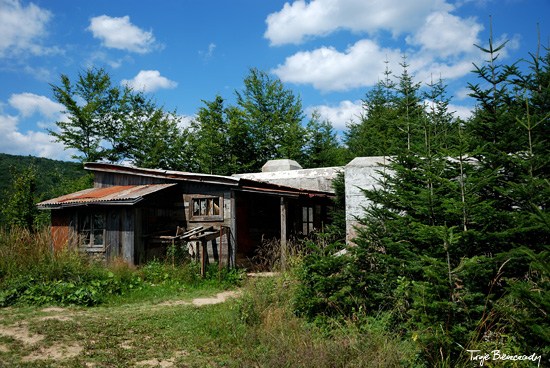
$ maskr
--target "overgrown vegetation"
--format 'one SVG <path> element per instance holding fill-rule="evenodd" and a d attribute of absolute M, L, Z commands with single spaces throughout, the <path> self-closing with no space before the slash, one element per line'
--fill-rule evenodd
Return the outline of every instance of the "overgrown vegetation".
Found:
<path fill-rule="evenodd" d="M 37 202 L 93 186 L 90 176 L 82 169 L 82 165 L 77 163 L 59 161 L 43 158 L 27 156 L 17 156 L 0 153 L 0 203 L 2 207 L 0 214 L 0 226 L 9 226 L 13 224 L 21 226 L 39 226 L 49 223 L 48 212 L 38 213 L 35 206 Z"/>
<path fill-rule="evenodd" d="M 386 318 L 371 318 L 365 315 L 327 320 L 323 325 L 312 324 L 294 314 L 295 294 L 300 282 L 294 272 L 300 270 L 300 252 L 292 246 L 288 251 L 289 271 L 278 277 L 262 277 L 244 281 L 240 272 L 233 270 L 224 272 L 222 285 L 218 283 L 217 267 L 210 268 L 203 280 L 195 263 L 175 264 L 153 261 L 138 269 L 130 269 L 122 263 L 104 265 L 75 252 L 50 252 L 48 231 L 36 232 L 13 228 L 1 233 L 0 251 L 1 291 L 0 302 L 12 308 L 0 310 L 0 363 L 11 366 L 36 364 L 76 367 L 92 364 L 103 366 L 133 366 L 144 361 L 154 365 L 171 363 L 177 366 L 204 366 L 321 367 L 350 366 L 365 367 L 378 366 L 393 367 L 410 365 L 416 352 L 415 342 L 392 332 Z M 196 307 L 177 302 L 214 293 L 244 283 L 241 297 L 222 305 Z M 9 337 L 14 329 L 23 330 L 31 343 L 17 336 Z M 57 358 L 43 352 L 51 349 L 61 352 Z M 71 309 L 47 308 L 43 306 L 69 306 Z"/>
<path fill-rule="evenodd" d="M 4 307 L 10 305 L 46 305 L 51 304 L 92 306 L 115 301 L 120 297 L 128 296 L 140 299 L 148 294 L 169 296 L 178 294 L 184 290 L 206 288 L 224 288 L 237 285 L 241 279 L 238 271 L 223 269 L 222 283 L 218 285 L 218 269 L 213 266 L 208 270 L 206 279 L 202 281 L 197 263 L 188 262 L 182 263 L 175 267 L 171 264 L 159 261 L 150 262 L 140 269 L 131 269 L 122 261 L 105 265 L 103 261 L 88 257 L 73 249 L 66 249 L 53 252 L 50 248 L 50 229 L 46 227 L 39 231 L 31 231 L 17 226 L 0 232 L 0 306 Z"/>

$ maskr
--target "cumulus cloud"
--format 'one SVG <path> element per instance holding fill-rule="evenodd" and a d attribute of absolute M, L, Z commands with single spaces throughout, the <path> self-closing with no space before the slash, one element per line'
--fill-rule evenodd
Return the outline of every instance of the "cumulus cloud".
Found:
<path fill-rule="evenodd" d="M 438 57 L 445 58 L 451 55 L 456 55 L 462 53 L 472 53 L 475 49 L 474 44 L 479 43 L 478 35 L 483 30 L 483 26 L 475 21 L 473 18 L 463 19 L 445 12 L 434 12 L 427 16 L 425 22 L 413 36 L 408 36 L 406 39 L 409 44 L 420 46 L 423 51 L 429 51 L 438 55 Z"/>
<path fill-rule="evenodd" d="M 3 138 L 0 142 L 0 151 L 6 153 L 20 155 L 26 155 L 30 154 L 36 156 L 54 159 L 67 160 L 75 153 L 74 150 L 64 150 L 64 146 L 60 143 L 53 142 L 51 136 L 45 132 L 35 131 L 20 132 L 18 129 L 19 116 L 0 115 L 0 134 Z"/>
<path fill-rule="evenodd" d="M 93 33 L 93 37 L 101 40 L 105 47 L 140 53 L 146 53 L 151 51 L 157 46 L 152 31 L 145 31 L 134 25 L 130 21 L 129 16 L 119 17 L 110 17 L 106 15 L 91 18 L 90 26 L 86 29 Z"/>
<path fill-rule="evenodd" d="M 466 120 L 472 117 L 474 108 L 471 106 L 464 106 L 452 104 L 449 104 L 447 107 L 448 112 L 452 114 L 455 118 L 460 118 L 464 120 Z M 436 107 L 436 105 L 433 101 L 429 100 L 424 100 L 424 104 L 428 109 L 432 109 Z"/>
<path fill-rule="evenodd" d="M 27 6 L 22 6 L 18 0 L 0 0 L 0 57 L 13 56 L 17 56 L 24 52 L 39 55 L 56 52 L 56 48 L 45 47 L 40 43 L 47 34 L 47 26 L 53 15 L 47 10 L 43 9 L 32 3 Z"/>
<path fill-rule="evenodd" d="M 321 119 L 330 121 L 335 129 L 340 130 L 344 130 L 349 122 L 353 120 L 356 121 L 361 114 L 362 110 L 362 102 L 359 100 L 354 102 L 346 100 L 347 101 L 341 101 L 337 106 L 322 105 L 306 107 L 306 113 L 311 114 L 316 111 L 320 115 Z"/>
<path fill-rule="evenodd" d="M 49 118 L 53 118 L 60 114 L 65 109 L 64 106 L 46 97 L 30 93 L 23 93 L 21 94 L 13 94 L 8 101 L 12 107 L 18 110 L 23 117 L 27 117 L 32 115 L 36 112 L 45 117 Z"/>
<path fill-rule="evenodd" d="M 396 65 L 401 61 L 401 51 L 387 48 L 382 48 L 371 40 L 360 40 L 350 47 L 344 52 L 340 52 L 331 47 L 324 47 L 311 51 L 303 51 L 286 58 L 285 63 L 272 70 L 282 81 L 300 84 L 311 84 L 316 88 L 326 92 L 332 90 L 345 90 L 358 87 L 372 85 L 379 79 L 385 68 L 384 60 L 388 60 L 391 64 Z"/>
<path fill-rule="evenodd" d="M 449 104 L 448 109 L 449 111 L 453 112 L 453 113 L 455 117 L 459 117 L 464 120 L 468 120 L 469 118 L 473 116 L 473 112 L 474 108 L 471 106 L 463 106 L 459 105 Z"/>
<path fill-rule="evenodd" d="M 448 80 L 459 78 L 471 72 L 471 62 L 483 62 L 479 51 L 473 44 L 480 44 L 479 36 L 484 27 L 474 18 L 462 18 L 451 14 L 455 7 L 444 0 L 425 0 L 404 2 L 400 0 L 313 0 L 308 3 L 300 0 L 285 4 L 280 11 L 269 15 L 266 21 L 267 29 L 264 36 L 270 40 L 272 45 L 304 42 L 307 38 L 324 36 L 339 30 L 347 30 L 358 33 L 369 33 L 372 37 L 362 39 L 342 50 L 327 45 L 313 50 L 301 51 L 287 57 L 284 62 L 271 71 L 283 81 L 298 84 L 309 84 L 323 92 L 349 90 L 355 88 L 372 86 L 380 79 L 385 68 L 385 60 L 389 62 L 389 68 L 395 72 L 401 70 L 402 55 L 407 55 L 408 71 L 416 77 L 416 81 L 423 82 L 429 81 L 433 75 Z M 392 43 L 403 41 L 404 49 L 399 49 L 394 46 L 383 47 L 381 43 L 385 36 L 380 31 L 392 32 L 393 38 Z M 511 43 L 513 48 L 519 42 L 514 38 Z"/>
<path fill-rule="evenodd" d="M 405 32 L 410 32 L 415 30 L 423 24 L 427 15 L 435 11 L 450 11 L 454 8 L 444 0 L 417 0 L 413 1 L 391 0 L 314 0 L 307 3 L 303 0 L 299 0 L 292 3 L 285 3 L 283 9 L 269 15 L 266 20 L 267 28 L 264 37 L 270 40 L 271 45 L 276 46 L 290 43 L 297 44 L 301 43 L 309 37 L 324 36 L 341 29 L 357 32 L 375 33 L 383 30 L 391 32 L 394 37 Z"/>
<path fill-rule="evenodd" d="M 147 92 L 151 92 L 160 89 L 172 89 L 177 87 L 178 83 L 161 76 L 159 71 L 155 70 L 141 70 L 133 79 L 127 80 L 122 80 L 121 85 L 127 85 L 136 90 Z"/>

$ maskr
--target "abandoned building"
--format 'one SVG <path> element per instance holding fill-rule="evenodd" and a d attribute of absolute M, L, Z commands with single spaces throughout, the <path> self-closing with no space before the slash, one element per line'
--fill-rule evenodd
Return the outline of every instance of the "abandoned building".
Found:
<path fill-rule="evenodd" d="M 334 193 L 332 182 L 338 173 L 343 171 L 345 180 L 346 243 L 351 244 L 357 233 L 356 229 L 360 224 L 358 219 L 364 215 L 364 208 L 368 206 L 369 202 L 363 193 L 362 189 L 371 190 L 377 186 L 380 172 L 384 170 L 384 165 L 388 164 L 388 157 L 381 156 L 357 157 L 345 166 L 310 169 L 302 169 L 299 164 L 291 160 L 277 160 L 269 161 L 263 168 L 262 173 L 240 174 L 233 176 L 293 187 Z"/>
<path fill-rule="evenodd" d="M 306 234 L 322 227 L 329 219 L 333 193 L 329 190 L 309 189 L 244 178 L 139 168 L 103 163 L 85 163 L 84 168 L 94 173 L 94 188 L 88 189 L 38 203 L 39 209 L 51 209 L 53 247 L 75 246 L 86 252 L 96 254 L 108 260 L 120 257 L 130 264 L 137 265 L 166 254 L 167 248 L 176 241 L 184 240 L 203 261 L 219 262 L 233 266 L 239 266 L 252 256 L 264 239 L 279 239 L 283 245 L 291 235 Z"/>

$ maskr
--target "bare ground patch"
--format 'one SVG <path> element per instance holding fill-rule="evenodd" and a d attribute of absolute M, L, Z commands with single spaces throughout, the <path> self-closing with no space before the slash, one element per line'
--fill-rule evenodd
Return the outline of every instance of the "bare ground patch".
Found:
<path fill-rule="evenodd" d="M 39 360 L 44 360 L 48 359 L 55 360 L 63 360 L 68 359 L 74 357 L 78 355 L 82 352 L 83 348 L 82 346 L 76 344 L 68 345 L 59 344 L 55 344 L 46 348 L 40 348 L 39 351 L 34 352 L 30 355 L 23 357 L 22 360 L 27 362 Z"/>
<path fill-rule="evenodd" d="M 63 360 L 71 358 L 78 355 L 82 352 L 83 347 L 75 343 L 67 344 L 58 343 L 45 347 L 40 344 L 47 336 L 40 334 L 31 332 L 27 327 L 27 322 L 14 325 L 0 325 L 0 335 L 10 337 L 23 343 L 24 345 L 33 346 L 34 351 L 29 355 L 21 357 L 21 361 L 30 362 L 40 360 L 45 360 L 49 359 L 54 360 Z M 37 320 L 55 319 L 62 320 L 71 320 L 71 317 L 55 315 L 53 316 L 47 316 L 38 318 Z M 0 352 L 9 352 L 10 350 L 6 345 L 0 345 Z"/>
<path fill-rule="evenodd" d="M 230 298 L 235 298 L 241 295 L 242 291 L 240 290 L 233 290 L 231 291 L 227 291 L 218 293 L 215 297 L 203 298 L 195 298 L 190 302 L 179 300 L 173 301 L 167 301 L 157 304 L 157 306 L 166 306 L 189 305 L 199 306 L 208 305 L 222 303 L 226 301 Z"/>
<path fill-rule="evenodd" d="M 21 341 L 26 344 L 31 345 L 35 344 L 39 342 L 45 338 L 45 335 L 37 334 L 30 332 L 24 324 L 20 324 L 15 326 L 4 326 L 0 325 L 0 335 L 8 336 Z"/>

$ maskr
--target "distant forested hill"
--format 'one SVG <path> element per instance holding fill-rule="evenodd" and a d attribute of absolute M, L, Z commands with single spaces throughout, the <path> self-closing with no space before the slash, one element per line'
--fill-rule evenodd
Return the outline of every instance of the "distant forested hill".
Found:
<path fill-rule="evenodd" d="M 79 163 L 61 161 L 31 156 L 22 156 L 0 153 L 0 203 L 4 203 L 7 198 L 9 190 L 12 184 L 12 168 L 14 168 L 19 172 L 32 165 L 36 168 L 37 176 L 37 192 L 38 196 L 42 196 L 42 200 L 48 199 L 55 193 L 59 193 L 59 189 L 63 182 L 75 180 L 86 175 L 86 172 Z"/>

